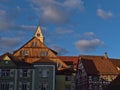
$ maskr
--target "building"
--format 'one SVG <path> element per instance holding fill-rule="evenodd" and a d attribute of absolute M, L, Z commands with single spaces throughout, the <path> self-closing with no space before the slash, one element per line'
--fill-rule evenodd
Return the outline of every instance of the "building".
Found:
<path fill-rule="evenodd" d="M 49 48 L 44 44 L 44 36 L 43 36 L 41 31 L 40 26 L 38 26 L 34 35 L 31 40 L 30 40 L 22 46 L 12 54 L 7 53 L 3 55 L 0 56 L 0 73 L 2 73 L 1 75 L 0 84 L 1 90 L 58 90 L 59 87 L 56 84 L 57 81 L 59 84 L 59 77 L 62 73 L 62 77 L 63 76 L 61 80 L 63 79 L 65 80 L 66 75 L 70 74 L 68 75 L 74 78 L 75 74 L 74 69 L 75 68 L 69 67 L 68 63 L 65 63 L 63 59 L 63 61 L 58 57 L 56 52 Z M 74 80 L 73 78 L 73 80 L 69 80 L 69 83 L 66 85 L 69 85 L 73 88 L 75 87 Z M 14 74 L 12 78 L 11 78 L 10 74 L 9 76 L 8 74 L 12 71 Z M 3 78 L 3 74 L 8 75 Z M 66 87 L 62 88 L 64 89 L 59 89 L 61 90 L 65 90 Z M 64 73 L 67 71 L 69 73 Z M 61 87 L 62 85 L 63 84 L 59 85 Z M 71 90 L 75 90 L 73 89 L 71 89 Z M 73 61 L 72 64 L 73 66 Z M 73 74 L 74 72 L 74 76 Z"/>
<path fill-rule="evenodd" d="M 16 57 L 11 54 L 7 53 L 1 56 L 0 57 L 0 90 L 55 90 L 55 79 L 56 67 L 55 63 L 54 63 L 49 60 L 36 62 L 32 64 L 30 64 L 20 60 Z"/>
<path fill-rule="evenodd" d="M 110 83 L 112 81 L 118 76 L 119 72 L 117 68 L 112 62 L 113 61 L 110 61 L 114 59 L 109 59 L 106 55 L 104 56 L 94 56 L 86 55 L 82 55 L 79 57 L 78 68 L 77 66 L 76 81 L 76 87 L 77 89 L 75 90 L 104 90 Z"/>
<path fill-rule="evenodd" d="M 32 65 L 21 61 L 16 57 L 15 57 L 12 55 L 8 53 L 5 54 L 0 57 L 0 89 L 3 90 L 28 90 L 26 89 L 31 88 L 32 84 L 33 84 L 32 81 L 32 76 L 31 78 L 33 69 Z M 31 90 L 33 89 L 28 89 Z"/>
<path fill-rule="evenodd" d="M 69 67 L 68 69 L 61 70 L 57 71 L 56 76 L 56 84 L 57 90 L 75 90 L 75 85 L 76 71 L 78 61 L 79 57 L 77 56 L 58 56 L 61 60 L 65 62 Z"/>

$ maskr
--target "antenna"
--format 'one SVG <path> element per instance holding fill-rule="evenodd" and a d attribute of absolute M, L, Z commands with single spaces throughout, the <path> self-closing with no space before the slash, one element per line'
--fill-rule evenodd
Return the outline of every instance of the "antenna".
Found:
<path fill-rule="evenodd" d="M 40 18 L 38 21 L 38 26 L 40 26 Z"/>

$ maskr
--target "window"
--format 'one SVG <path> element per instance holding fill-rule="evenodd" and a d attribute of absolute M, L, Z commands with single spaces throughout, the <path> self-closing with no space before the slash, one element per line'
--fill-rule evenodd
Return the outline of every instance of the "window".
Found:
<path fill-rule="evenodd" d="M 27 69 L 23 70 L 22 75 L 23 77 L 27 77 L 27 70 L 25 70 Z"/>
<path fill-rule="evenodd" d="M 93 77 L 93 81 L 99 81 L 99 78 L 95 76 Z"/>
<path fill-rule="evenodd" d="M 37 42 L 32 42 L 32 47 L 37 47 Z"/>
<path fill-rule="evenodd" d="M 22 88 L 21 86 L 22 89 L 20 90 L 27 90 L 27 83 L 22 83 Z"/>
<path fill-rule="evenodd" d="M 10 75 L 10 69 L 2 69 L 1 72 L 1 77 L 9 77 Z"/>
<path fill-rule="evenodd" d="M 19 82 L 19 90 L 30 90 L 30 86 L 29 88 L 30 85 L 30 82 Z"/>
<path fill-rule="evenodd" d="M 40 86 L 41 90 L 48 90 L 48 83 L 42 83 Z"/>
<path fill-rule="evenodd" d="M 21 56 L 28 56 L 29 55 L 29 51 L 27 50 L 21 50 L 20 53 Z"/>
<path fill-rule="evenodd" d="M 66 85 L 65 88 L 65 90 L 71 90 L 71 86 L 70 85 Z"/>
<path fill-rule="evenodd" d="M 20 69 L 19 72 L 19 77 L 22 78 L 30 78 L 31 74 L 31 70 L 29 69 Z"/>
<path fill-rule="evenodd" d="M 41 51 L 40 54 L 40 56 L 47 56 L 48 54 L 48 52 L 46 51 Z"/>
<path fill-rule="evenodd" d="M 70 81 L 71 80 L 71 76 L 67 75 L 69 76 L 66 76 L 65 79 L 66 81 Z"/>
<path fill-rule="evenodd" d="M 1 82 L 0 85 L 0 90 L 9 90 L 9 83 L 7 82 Z"/>
<path fill-rule="evenodd" d="M 20 52 L 21 57 L 22 56 L 24 56 L 24 51 L 22 49 Z"/>
<path fill-rule="evenodd" d="M 49 69 L 47 68 L 42 68 L 40 72 L 40 76 L 45 78 L 46 77 L 50 76 L 49 75 Z"/>
<path fill-rule="evenodd" d="M 57 65 L 58 68 L 62 68 L 62 64 L 58 62 Z"/>
<path fill-rule="evenodd" d="M 27 50 L 26 51 L 25 49 L 24 54 L 26 57 L 29 53 L 29 51 Z"/>

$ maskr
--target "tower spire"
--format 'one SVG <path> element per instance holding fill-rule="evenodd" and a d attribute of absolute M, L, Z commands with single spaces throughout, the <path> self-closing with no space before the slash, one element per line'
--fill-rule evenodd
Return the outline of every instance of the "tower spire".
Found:
<path fill-rule="evenodd" d="M 43 43 L 44 43 L 44 37 L 41 30 L 40 25 L 40 21 L 38 25 L 34 36 L 38 39 Z"/>

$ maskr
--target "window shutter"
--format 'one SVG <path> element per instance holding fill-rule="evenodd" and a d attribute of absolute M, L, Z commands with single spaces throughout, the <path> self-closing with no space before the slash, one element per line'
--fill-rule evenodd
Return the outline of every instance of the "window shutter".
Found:
<path fill-rule="evenodd" d="M 20 77 L 22 77 L 22 69 L 20 69 L 19 72 Z"/>
<path fill-rule="evenodd" d="M 14 87 L 13 82 L 10 82 L 9 85 L 9 90 L 13 90 Z"/>
<path fill-rule="evenodd" d="M 10 69 L 10 77 L 13 77 L 14 75 L 14 69 Z"/>

